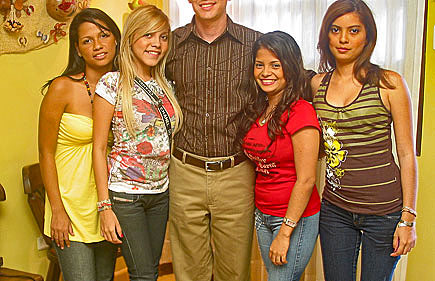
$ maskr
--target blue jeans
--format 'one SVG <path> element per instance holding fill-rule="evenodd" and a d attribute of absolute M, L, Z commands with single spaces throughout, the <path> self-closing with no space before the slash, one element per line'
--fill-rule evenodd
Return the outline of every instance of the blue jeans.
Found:
<path fill-rule="evenodd" d="M 65 247 L 64 249 L 60 249 L 54 242 L 53 245 L 56 251 L 63 276 L 64 281 L 81 281 L 85 280 L 94 281 L 106 281 L 113 280 L 114 269 L 116 258 L 117 246 L 109 242 L 104 241 L 93 243 L 87 243 L 71 241 L 70 243 L 70 247 Z"/>
<path fill-rule="evenodd" d="M 392 279 L 395 267 L 400 257 L 391 257 L 390 255 L 393 251 L 393 235 L 401 216 L 400 211 L 385 215 L 380 216 L 374 215 L 366 215 L 349 212 L 334 205 L 323 199 L 321 208 L 320 223 L 320 238 L 322 251 L 324 271 L 326 281 L 349 281 L 356 280 L 356 270 L 360 247 L 362 252 L 361 266 L 362 264 L 361 281 L 389 281 Z"/>
<path fill-rule="evenodd" d="M 129 194 L 110 191 L 109 193 L 113 204 L 113 209 L 122 228 L 123 234 L 121 249 L 128 268 L 130 280 L 145 281 L 153 281 L 157 280 L 158 274 L 158 268 L 165 236 L 166 227 L 168 216 L 169 193 L 168 190 L 159 194 Z"/>
<path fill-rule="evenodd" d="M 263 261 L 266 267 L 268 274 L 268 281 L 299 281 L 302 274 L 311 257 L 317 239 L 319 222 L 319 213 L 308 217 L 302 217 L 293 231 L 290 239 L 290 245 L 287 254 L 287 264 L 279 265 L 274 265 L 269 258 L 269 250 L 273 240 L 277 235 L 282 224 L 283 218 L 265 214 L 256 208 L 255 213 L 255 223 L 258 242 Z"/>

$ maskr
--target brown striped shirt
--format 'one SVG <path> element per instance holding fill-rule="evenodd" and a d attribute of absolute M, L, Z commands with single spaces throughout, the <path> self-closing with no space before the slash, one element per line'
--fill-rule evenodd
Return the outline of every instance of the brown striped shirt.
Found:
<path fill-rule="evenodd" d="M 326 183 L 323 198 L 337 206 L 352 212 L 366 214 L 376 214 L 381 215 L 399 211 L 402 205 L 402 198 L 400 176 L 400 171 L 394 160 L 392 152 L 391 127 L 392 117 L 382 102 L 379 87 L 364 84 L 356 100 L 344 107 L 338 107 L 328 104 L 326 97 L 332 72 L 326 74 L 313 100 L 313 105 L 317 112 L 322 129 L 327 162 L 326 175 Z"/>
<path fill-rule="evenodd" d="M 176 95 L 184 115 L 184 125 L 174 138 L 175 146 L 200 156 L 210 157 L 229 156 L 238 152 L 234 147 L 234 142 L 239 123 L 235 117 L 247 103 L 250 89 L 249 79 L 251 74 L 250 68 L 252 59 L 251 55 L 252 45 L 261 33 L 234 23 L 228 18 L 226 31 L 210 44 L 196 35 L 194 31 L 194 18 L 191 23 L 177 29 L 173 33 L 173 39 L 172 50 L 169 55 L 166 69 L 167 77 L 175 82 Z"/>

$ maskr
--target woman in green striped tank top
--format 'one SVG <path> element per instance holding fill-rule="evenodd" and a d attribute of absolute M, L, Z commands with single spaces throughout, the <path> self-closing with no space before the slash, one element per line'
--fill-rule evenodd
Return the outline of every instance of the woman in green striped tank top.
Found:
<path fill-rule="evenodd" d="M 355 280 L 357 259 L 361 248 L 361 281 L 391 280 L 397 263 L 401 255 L 407 254 L 415 246 L 416 238 L 415 222 L 416 216 L 417 170 L 414 149 L 410 98 L 406 82 L 398 73 L 383 69 L 369 61 L 376 43 L 377 34 L 375 21 L 370 10 L 362 0 L 338 0 L 329 7 L 324 17 L 320 31 L 318 47 L 321 56 L 319 70 L 320 74 L 312 78 L 313 104 L 317 112 L 323 133 L 324 151 L 326 155 L 326 173 L 320 220 L 320 236 L 324 266 L 325 280 L 342 281 Z M 393 124 L 399 167 L 395 162 L 392 152 L 391 124 Z"/>

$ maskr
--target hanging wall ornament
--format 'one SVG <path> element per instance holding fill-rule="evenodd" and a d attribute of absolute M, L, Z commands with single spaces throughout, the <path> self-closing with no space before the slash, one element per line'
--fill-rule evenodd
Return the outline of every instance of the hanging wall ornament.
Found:
<path fill-rule="evenodd" d="M 0 21 L 1 25 L 0 30 L 0 54 L 13 53 L 23 53 L 28 51 L 45 47 L 57 42 L 63 38 L 67 37 L 67 33 L 71 20 L 77 12 L 88 7 L 91 0 L 0 0 Z"/>
<path fill-rule="evenodd" d="M 46 0 L 46 8 L 49 15 L 54 19 L 61 22 L 65 22 L 69 20 L 74 14 L 77 9 L 77 5 L 75 0 Z"/>
<path fill-rule="evenodd" d="M 11 5 L 9 10 L 9 14 L 6 18 L 6 20 L 3 24 L 4 30 L 6 30 L 6 32 L 19 32 L 23 29 L 24 25 L 18 20 L 17 11 L 21 11 L 15 8 L 16 5 L 15 2 L 19 2 L 19 6 L 17 5 L 21 10 L 22 8 L 22 0 L 17 0 L 15 1 L 11 1 Z"/>
<path fill-rule="evenodd" d="M 62 31 L 62 27 L 66 25 L 66 23 L 57 23 L 51 31 L 50 29 L 50 35 L 53 36 L 54 41 L 57 42 L 58 42 L 59 38 L 66 36 L 66 33 L 63 29 Z"/>
<path fill-rule="evenodd" d="M 133 0 L 133 1 L 128 3 L 129 8 L 132 10 L 133 10 L 139 7 L 140 6 L 145 5 L 147 4 L 145 0 Z"/>

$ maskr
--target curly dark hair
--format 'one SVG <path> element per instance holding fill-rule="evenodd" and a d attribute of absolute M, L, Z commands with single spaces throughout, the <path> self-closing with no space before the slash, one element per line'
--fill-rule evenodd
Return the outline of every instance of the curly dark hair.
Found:
<path fill-rule="evenodd" d="M 268 135 L 271 139 L 271 143 L 279 136 L 283 134 L 282 128 L 285 124 L 287 120 L 281 120 L 282 115 L 285 111 L 290 109 L 294 102 L 302 98 L 307 100 L 311 100 L 311 93 L 310 80 L 315 73 L 304 69 L 301 51 L 298 45 L 292 36 L 282 31 L 274 31 L 263 35 L 257 39 L 253 46 L 251 72 L 251 84 L 252 88 L 250 99 L 247 105 L 241 114 L 240 128 L 236 137 L 235 145 L 241 147 L 244 137 L 252 125 L 267 107 L 268 103 L 266 93 L 256 84 L 253 73 L 257 53 L 259 49 L 264 48 L 274 53 L 281 63 L 286 83 L 281 99 L 277 105 L 268 123 Z"/>

